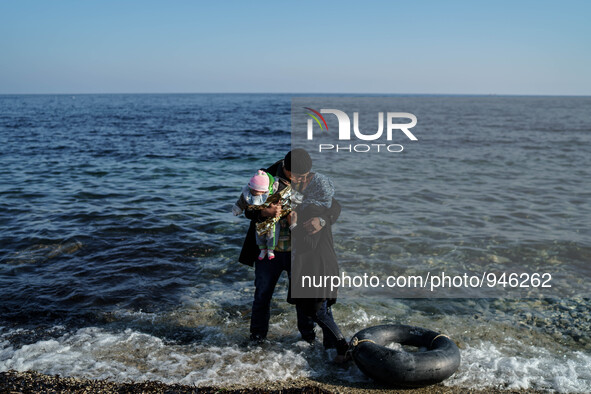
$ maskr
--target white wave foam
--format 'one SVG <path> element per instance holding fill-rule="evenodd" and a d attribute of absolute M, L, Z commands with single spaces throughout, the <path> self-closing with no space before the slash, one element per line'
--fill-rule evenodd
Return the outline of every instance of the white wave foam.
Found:
<path fill-rule="evenodd" d="M 358 327 L 358 326 L 362 327 L 366 327 L 372 324 L 377 324 L 385 319 L 385 316 L 380 316 L 369 314 L 362 308 L 359 308 L 345 318 L 348 325 Z"/>
<path fill-rule="evenodd" d="M 101 328 L 88 327 L 55 339 L 45 340 L 15 348 L 7 341 L 0 338 L 0 372 L 12 369 L 20 371 L 33 370 L 48 374 L 110 380 L 120 382 L 158 380 L 163 382 L 202 386 L 252 385 L 266 381 L 282 381 L 290 378 L 330 376 L 345 381 L 369 381 L 353 364 L 344 370 L 332 367 L 326 362 L 334 355 L 334 351 L 325 352 L 319 344 L 313 347 L 302 341 L 296 342 L 268 343 L 263 346 L 220 346 L 216 339 L 220 334 L 213 332 L 200 342 L 182 345 L 168 343 L 157 337 L 130 329 L 120 332 L 110 332 Z M 553 353 L 544 348 L 526 345 L 510 338 L 499 345 L 488 342 L 466 345 L 462 352 L 462 363 L 458 372 L 444 383 L 449 386 L 484 389 L 488 387 L 510 389 L 528 388 L 566 392 L 591 392 L 591 354 L 576 351 Z"/>
<path fill-rule="evenodd" d="M 494 387 L 504 389 L 531 389 L 554 390 L 561 392 L 591 392 L 591 355 L 579 351 L 575 351 L 561 354 L 554 354 L 543 348 L 528 345 L 524 350 L 517 346 L 510 349 L 510 339 L 507 348 L 499 347 L 489 342 L 484 342 L 477 346 L 467 346 L 461 351 L 462 363 L 458 372 L 444 383 L 449 386 L 458 386 L 470 388 Z"/>
<path fill-rule="evenodd" d="M 210 385 L 251 384 L 263 381 L 276 381 L 309 376 L 311 370 L 302 352 L 297 350 L 265 349 L 258 347 L 240 348 L 236 346 L 208 346 L 204 344 L 195 344 L 182 346 L 165 344 L 160 338 L 128 329 L 120 333 L 111 333 L 99 328 L 85 328 L 57 339 L 41 341 L 15 349 L 6 341 L 0 342 L 0 370 L 5 371 L 11 369 L 19 371 L 33 370 L 48 374 L 110 380 L 122 382 L 133 381 L 159 380 L 166 383 L 179 383 L 200 386 Z"/>

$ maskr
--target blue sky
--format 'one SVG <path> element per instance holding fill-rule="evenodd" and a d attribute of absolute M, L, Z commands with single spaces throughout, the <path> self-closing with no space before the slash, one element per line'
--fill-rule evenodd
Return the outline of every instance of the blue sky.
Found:
<path fill-rule="evenodd" d="M 587 1 L 308 1 L 50 1 L 17 0 L 0 2 L 0 93 L 84 93 L 219 92 L 498 94 L 591 95 L 591 2 Z"/>

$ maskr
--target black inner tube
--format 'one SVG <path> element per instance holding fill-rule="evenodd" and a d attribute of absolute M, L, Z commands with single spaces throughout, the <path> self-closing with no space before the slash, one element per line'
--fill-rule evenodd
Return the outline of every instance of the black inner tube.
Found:
<path fill-rule="evenodd" d="M 452 375 L 460 365 L 460 353 L 456 344 L 444 335 L 423 328 L 404 325 L 382 325 L 365 329 L 357 333 L 351 342 L 353 359 L 361 371 L 374 380 L 391 385 L 407 387 L 418 387 L 438 383 Z M 394 342 L 405 345 L 428 349 L 425 351 L 413 352 L 391 349 L 384 346 Z"/>

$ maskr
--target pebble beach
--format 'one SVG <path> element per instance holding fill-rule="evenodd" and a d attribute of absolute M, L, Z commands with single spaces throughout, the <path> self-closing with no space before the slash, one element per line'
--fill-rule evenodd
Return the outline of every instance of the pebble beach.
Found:
<path fill-rule="evenodd" d="M 386 387 L 376 384 L 350 385 L 332 381 L 315 381 L 307 379 L 299 379 L 256 386 L 243 387 L 239 386 L 217 387 L 195 387 L 175 384 L 169 385 L 158 382 L 126 383 L 115 383 L 104 380 L 98 380 L 80 379 L 46 375 L 30 371 L 26 372 L 7 371 L 0 373 L 0 389 L 4 390 L 9 393 L 94 393 L 98 394 L 119 393 L 198 393 L 265 394 L 269 393 L 286 394 L 306 393 L 315 394 L 336 393 L 369 394 L 401 393 L 412 394 L 453 394 L 458 393 L 473 394 L 496 393 L 540 393 L 541 391 L 532 390 L 490 389 L 485 390 L 463 389 L 444 386 L 440 384 L 416 389 Z"/>

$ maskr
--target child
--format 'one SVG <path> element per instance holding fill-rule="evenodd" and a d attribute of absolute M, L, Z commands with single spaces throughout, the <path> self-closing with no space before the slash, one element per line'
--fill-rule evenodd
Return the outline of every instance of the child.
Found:
<path fill-rule="evenodd" d="M 240 215 L 243 211 L 249 207 L 263 205 L 269 196 L 276 192 L 278 188 L 278 184 L 271 175 L 260 169 L 250 180 L 248 184 L 243 188 L 241 196 L 232 208 L 234 215 Z M 261 251 L 258 260 L 262 260 L 267 253 L 270 261 L 275 258 L 274 249 L 276 245 L 277 234 L 280 227 L 273 224 L 267 232 L 260 234 L 256 231 L 256 241 Z"/>

